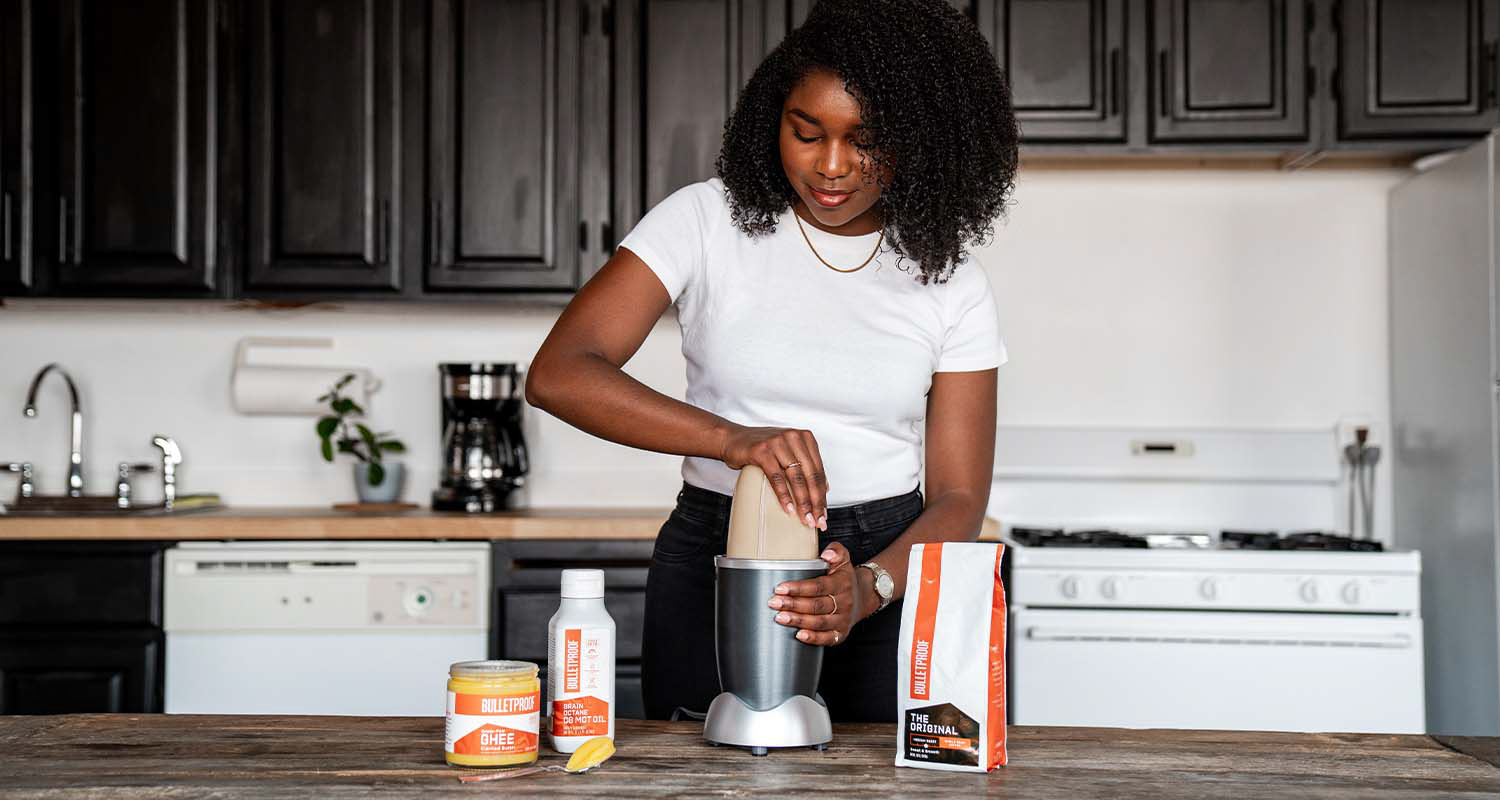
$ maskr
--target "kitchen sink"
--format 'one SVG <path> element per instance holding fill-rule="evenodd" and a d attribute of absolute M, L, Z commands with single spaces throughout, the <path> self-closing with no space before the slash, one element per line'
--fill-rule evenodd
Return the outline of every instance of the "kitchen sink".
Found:
<path fill-rule="evenodd" d="M 35 496 L 19 497 L 5 507 L 8 516 L 144 516 L 178 514 L 221 509 L 222 505 L 211 495 L 178 497 L 173 509 L 167 510 L 160 504 L 119 507 L 116 497 L 107 495 L 74 497 L 70 496 Z"/>

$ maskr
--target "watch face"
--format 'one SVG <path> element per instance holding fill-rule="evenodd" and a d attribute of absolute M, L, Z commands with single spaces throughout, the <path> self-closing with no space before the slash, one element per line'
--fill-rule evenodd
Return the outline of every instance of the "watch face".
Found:
<path fill-rule="evenodd" d="M 877 574 L 875 582 L 875 587 L 878 593 L 883 597 L 888 597 L 892 594 L 894 587 L 894 582 L 892 577 L 887 573 Z"/>

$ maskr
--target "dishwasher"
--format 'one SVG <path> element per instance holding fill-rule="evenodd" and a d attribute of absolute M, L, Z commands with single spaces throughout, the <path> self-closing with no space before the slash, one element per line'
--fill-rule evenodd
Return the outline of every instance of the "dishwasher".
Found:
<path fill-rule="evenodd" d="M 487 658 L 491 551 L 485 542 L 183 542 L 165 552 L 164 602 L 166 713 L 430 716 L 444 713 L 446 675 L 452 662 Z"/>

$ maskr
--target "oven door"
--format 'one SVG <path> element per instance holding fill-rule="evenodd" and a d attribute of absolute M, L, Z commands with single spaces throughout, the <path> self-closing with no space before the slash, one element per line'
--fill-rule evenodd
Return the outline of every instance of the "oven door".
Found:
<path fill-rule="evenodd" d="M 1012 616 L 1010 699 L 1015 724 L 1256 730 L 1419 733 L 1424 731 L 1423 651 L 1421 618 L 1383 615 L 1063 609 L 1017 609 Z"/>

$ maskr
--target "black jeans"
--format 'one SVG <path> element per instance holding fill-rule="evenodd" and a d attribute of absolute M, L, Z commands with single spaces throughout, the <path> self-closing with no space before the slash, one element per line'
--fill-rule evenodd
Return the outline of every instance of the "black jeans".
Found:
<path fill-rule="evenodd" d="M 668 719 L 678 707 L 702 713 L 720 690 L 714 644 L 715 572 L 713 557 L 726 551 L 732 497 L 685 484 L 677 499 L 677 505 L 657 536 L 647 583 L 642 662 L 645 712 L 649 719 Z M 896 656 L 902 603 L 898 600 L 855 626 L 846 641 L 825 651 L 819 687 L 833 721 L 895 722 Z M 903 495 L 856 505 L 828 509 L 827 531 L 819 534 L 820 548 L 839 541 L 850 552 L 853 564 L 863 563 L 881 552 L 919 516 L 924 506 L 919 489 Z"/>

